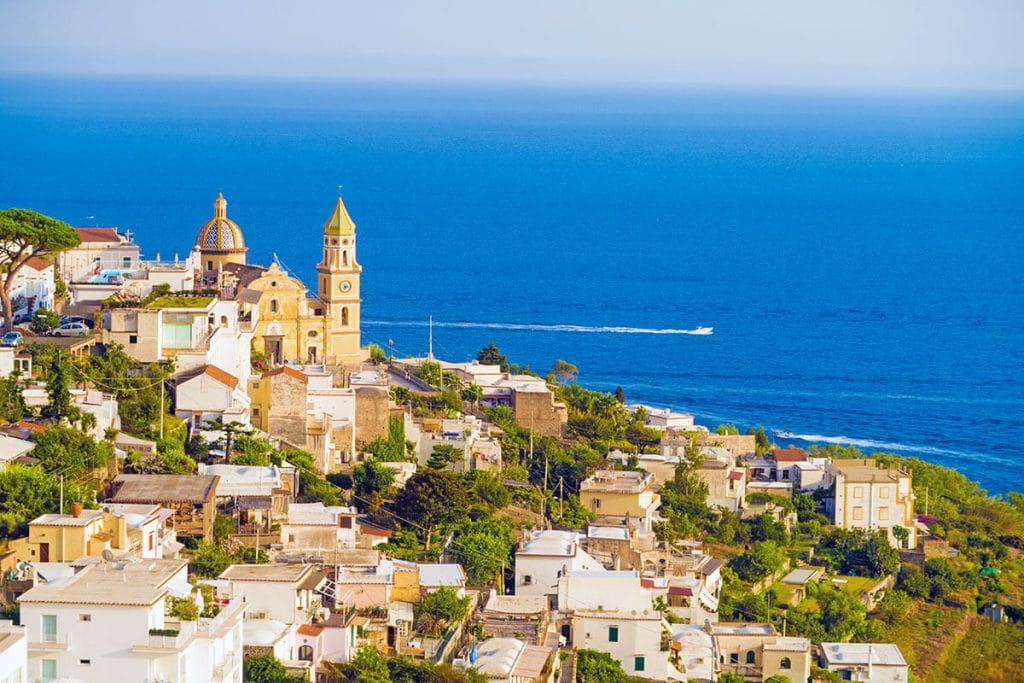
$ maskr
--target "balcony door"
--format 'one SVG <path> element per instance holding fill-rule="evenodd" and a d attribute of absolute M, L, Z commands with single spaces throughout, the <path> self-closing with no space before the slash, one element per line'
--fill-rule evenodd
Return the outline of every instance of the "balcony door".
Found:
<path fill-rule="evenodd" d="M 42 631 L 42 642 L 52 643 L 57 641 L 57 619 L 56 615 L 42 615 L 41 619 Z"/>

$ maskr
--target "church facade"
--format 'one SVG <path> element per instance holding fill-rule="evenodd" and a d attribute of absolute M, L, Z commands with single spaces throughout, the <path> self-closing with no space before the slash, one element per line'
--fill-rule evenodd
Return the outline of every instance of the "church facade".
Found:
<path fill-rule="evenodd" d="M 299 279 L 287 273 L 277 261 L 266 267 L 247 264 L 245 240 L 241 228 L 227 217 L 227 203 L 221 194 L 214 203 L 214 217 L 202 226 L 195 240 L 204 281 L 217 288 L 222 296 L 238 299 L 243 314 L 254 326 L 254 349 L 264 355 L 274 366 L 288 361 L 336 366 L 357 366 L 362 358 L 360 343 L 360 281 L 361 267 L 356 259 L 356 228 L 340 196 L 322 231 L 322 256 L 317 268 L 317 294 L 311 294 Z"/>

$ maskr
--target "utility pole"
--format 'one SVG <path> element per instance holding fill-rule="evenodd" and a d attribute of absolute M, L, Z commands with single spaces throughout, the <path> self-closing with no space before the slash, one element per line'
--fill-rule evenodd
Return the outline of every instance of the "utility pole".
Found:
<path fill-rule="evenodd" d="M 428 360 L 434 360 L 433 349 L 432 321 L 432 314 L 428 318 Z"/>
<path fill-rule="evenodd" d="M 560 519 L 564 514 L 564 483 L 563 476 L 560 475 L 559 480 L 559 491 L 560 513 Z"/>
<path fill-rule="evenodd" d="M 929 501 L 929 491 L 928 487 L 925 487 L 925 513 L 926 517 L 928 515 Z"/>
<path fill-rule="evenodd" d="M 162 440 L 164 436 L 164 386 L 162 378 L 159 382 L 160 396 L 160 417 L 159 436 Z"/>

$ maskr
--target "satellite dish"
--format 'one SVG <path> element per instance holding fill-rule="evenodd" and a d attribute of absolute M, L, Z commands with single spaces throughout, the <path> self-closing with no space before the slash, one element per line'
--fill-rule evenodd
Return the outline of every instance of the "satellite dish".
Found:
<path fill-rule="evenodd" d="M 115 559 L 114 553 L 109 549 L 104 549 L 101 554 L 102 559 L 107 562 L 113 562 Z"/>

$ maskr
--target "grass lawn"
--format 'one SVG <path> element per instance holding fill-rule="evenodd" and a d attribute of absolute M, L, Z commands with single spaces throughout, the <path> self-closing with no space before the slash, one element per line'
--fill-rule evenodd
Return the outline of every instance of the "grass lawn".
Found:
<path fill-rule="evenodd" d="M 1024 680 L 1024 627 L 1007 624 L 998 624 L 985 620 L 977 620 L 944 656 L 929 680 L 953 681 L 961 683 L 971 683 L 984 681 L 1005 682 Z"/>
<path fill-rule="evenodd" d="M 210 304 L 212 297 L 173 295 L 164 295 L 159 297 L 147 304 L 147 308 L 204 308 Z"/>
<path fill-rule="evenodd" d="M 823 581 L 829 583 L 839 589 L 856 597 L 862 593 L 878 584 L 882 580 L 869 577 L 863 577 L 838 575 L 833 577 L 826 577 Z M 846 583 L 837 583 L 830 580 L 834 578 L 844 582 Z"/>

